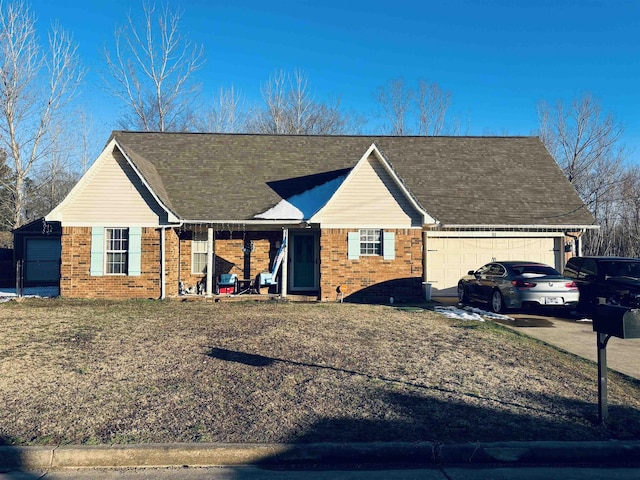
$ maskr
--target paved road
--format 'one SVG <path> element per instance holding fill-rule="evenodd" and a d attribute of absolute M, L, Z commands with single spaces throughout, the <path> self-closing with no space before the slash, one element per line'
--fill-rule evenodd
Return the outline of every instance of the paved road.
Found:
<path fill-rule="evenodd" d="M 68 470 L 56 472 L 10 473 L 0 474 L 0 480 L 69 480 L 73 479 L 88 480 L 266 480 L 456 480 L 638 480 L 640 471 L 636 468 L 591 468 L 569 467 L 545 467 L 531 468 L 497 467 L 485 468 L 460 468 L 454 467 L 421 469 L 343 470 L 269 470 L 252 467 L 187 468 L 86 470 Z"/>

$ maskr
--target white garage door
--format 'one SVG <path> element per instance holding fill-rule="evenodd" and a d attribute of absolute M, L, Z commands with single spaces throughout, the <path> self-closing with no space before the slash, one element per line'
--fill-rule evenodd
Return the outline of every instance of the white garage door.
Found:
<path fill-rule="evenodd" d="M 60 238 L 26 238 L 26 257 L 24 277 L 25 283 L 42 285 L 55 283 L 59 282 L 60 270 L 61 244 Z"/>
<path fill-rule="evenodd" d="M 560 267 L 560 239 L 548 237 L 544 238 L 535 237 L 527 238 L 463 238 L 441 237 L 437 238 L 429 237 L 427 245 L 427 281 L 432 284 L 432 295 L 456 295 L 457 281 L 470 270 L 474 270 L 489 262 L 498 260 L 525 260 L 542 262 L 556 268 Z"/>

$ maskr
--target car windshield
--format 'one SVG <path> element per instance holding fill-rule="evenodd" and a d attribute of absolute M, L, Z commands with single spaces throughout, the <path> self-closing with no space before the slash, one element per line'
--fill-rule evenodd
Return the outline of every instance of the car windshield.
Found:
<path fill-rule="evenodd" d="M 613 261 L 609 262 L 604 262 L 602 266 L 605 274 L 609 276 L 624 277 L 636 278 L 640 278 L 640 262 L 618 262 Z"/>
<path fill-rule="evenodd" d="M 515 275 L 520 275 L 530 277 L 536 276 L 557 275 L 561 275 L 558 271 L 551 267 L 546 265 L 532 264 L 519 264 L 517 265 L 512 265 L 511 268 Z"/>

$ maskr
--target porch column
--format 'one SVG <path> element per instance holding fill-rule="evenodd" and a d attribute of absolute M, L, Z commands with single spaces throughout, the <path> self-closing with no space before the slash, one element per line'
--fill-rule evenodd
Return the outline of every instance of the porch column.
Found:
<path fill-rule="evenodd" d="M 160 233 L 161 255 L 161 276 L 160 285 L 161 289 L 160 296 L 161 300 L 166 298 L 166 238 L 165 227 L 161 227 Z"/>
<path fill-rule="evenodd" d="M 288 237 L 288 229 L 284 227 L 283 232 L 283 238 L 284 246 L 283 259 L 281 269 L 282 274 L 281 281 L 281 297 L 287 297 L 288 281 L 288 250 L 289 246 Z"/>
<path fill-rule="evenodd" d="M 214 265 L 213 257 L 213 253 L 214 231 L 212 227 L 208 228 L 207 248 L 206 287 L 206 296 L 211 298 L 213 291 L 213 263 Z"/>

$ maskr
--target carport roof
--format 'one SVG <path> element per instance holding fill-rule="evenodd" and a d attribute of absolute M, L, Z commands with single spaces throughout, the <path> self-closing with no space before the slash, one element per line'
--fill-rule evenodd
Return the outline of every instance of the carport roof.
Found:
<path fill-rule="evenodd" d="M 381 136 L 307 136 L 191 133 L 154 133 L 115 131 L 111 137 L 164 205 L 183 220 L 221 221 L 228 220 L 250 220 L 282 200 L 350 170 L 374 143 L 421 207 L 444 226 L 541 226 L 556 227 L 593 225 L 595 220 L 538 137 L 403 137 Z"/>

